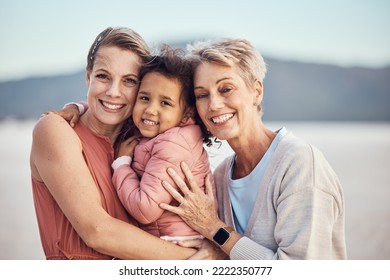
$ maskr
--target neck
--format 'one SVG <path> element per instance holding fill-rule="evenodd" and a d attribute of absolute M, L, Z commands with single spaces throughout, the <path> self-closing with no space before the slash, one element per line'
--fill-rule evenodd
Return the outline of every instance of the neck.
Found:
<path fill-rule="evenodd" d="M 246 135 L 243 135 L 236 139 L 230 140 L 228 142 L 231 147 L 236 155 L 233 170 L 233 179 L 237 179 L 242 178 L 250 174 L 263 157 L 266 152 L 267 151 L 276 135 L 276 133 L 268 129 L 262 125 L 257 127 L 254 131 L 252 131 L 250 136 Z"/>
<path fill-rule="evenodd" d="M 100 136 L 107 137 L 110 141 L 113 145 L 114 144 L 118 136 L 121 131 L 123 124 L 117 125 L 112 125 L 104 124 L 100 122 L 95 118 L 89 114 L 87 114 L 88 112 L 81 116 L 80 121 L 89 129 L 95 134 Z"/>

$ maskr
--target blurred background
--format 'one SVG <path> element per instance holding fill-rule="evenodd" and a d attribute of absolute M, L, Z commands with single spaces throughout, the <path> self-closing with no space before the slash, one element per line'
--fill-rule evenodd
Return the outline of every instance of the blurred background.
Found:
<path fill-rule="evenodd" d="M 339 177 L 344 189 L 346 208 L 346 236 L 349 259 L 390 259 L 390 6 L 388 0 L 322 0 L 318 1 L 302 0 L 293 1 L 283 0 L 243 0 L 183 1 L 176 0 L 114 1 L 44 1 L 0 0 L 0 138 L 0 255 L 0 259 L 45 259 L 41 247 L 32 198 L 29 165 L 29 154 L 32 128 L 42 112 L 52 109 L 60 109 L 65 102 L 85 100 L 85 68 L 87 52 L 98 33 L 109 26 L 127 26 L 140 33 L 153 49 L 162 42 L 185 48 L 187 43 L 221 37 L 244 38 L 252 42 L 263 55 L 268 66 L 268 72 L 264 81 L 264 121 L 272 130 L 284 126 L 298 136 L 306 139 L 323 151 Z M 221 149 L 210 149 L 210 155 L 213 168 L 232 151 L 224 144 Z"/>

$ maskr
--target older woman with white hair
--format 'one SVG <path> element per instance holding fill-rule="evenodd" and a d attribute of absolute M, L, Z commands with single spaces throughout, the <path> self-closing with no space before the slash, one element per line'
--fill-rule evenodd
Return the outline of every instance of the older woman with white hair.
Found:
<path fill-rule="evenodd" d="M 201 44 L 193 47 L 190 57 L 194 65 L 194 88 L 197 110 L 200 118 L 212 135 L 221 140 L 226 140 L 234 152 L 232 156 L 227 157 L 216 169 L 213 175 L 217 189 L 219 216 L 215 209 L 209 179 L 206 178 L 206 187 L 209 192 L 205 195 L 196 184 L 191 173 L 183 162 L 182 168 L 187 178 L 187 183 L 180 179 L 174 171 L 169 168 L 168 172 L 181 190 L 181 194 L 166 182 L 162 185 L 181 203 L 178 207 L 162 204 L 160 206 L 179 215 L 191 226 L 207 238 L 214 241 L 231 259 L 347 259 L 344 228 L 345 212 L 343 192 L 337 176 L 321 152 L 310 144 L 296 137 L 284 127 L 276 131 L 269 130 L 262 121 L 263 80 L 266 72 L 266 66 L 262 57 L 248 41 L 237 39 L 225 39 L 207 44 Z"/>

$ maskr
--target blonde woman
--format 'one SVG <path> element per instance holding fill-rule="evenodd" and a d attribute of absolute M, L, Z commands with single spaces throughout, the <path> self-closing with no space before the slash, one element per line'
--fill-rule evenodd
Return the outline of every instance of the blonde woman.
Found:
<path fill-rule="evenodd" d="M 223 161 L 216 169 L 213 175 L 217 190 L 219 206 L 219 218 L 213 206 L 213 196 L 208 182 L 208 196 L 200 191 L 185 163 L 183 169 L 189 182 L 188 186 L 176 174 L 172 169 L 168 170 L 184 195 L 179 194 L 168 182 L 162 183 L 179 203 L 178 207 L 161 203 L 162 208 L 180 215 L 187 223 L 204 236 L 213 241 L 232 259 L 347 259 L 346 251 L 344 223 L 345 215 L 343 192 L 337 176 L 321 152 L 310 144 L 296 137 L 284 127 L 274 131 L 267 128 L 262 121 L 263 80 L 266 72 L 266 66 L 262 57 L 247 40 L 226 39 L 208 44 L 200 44 L 192 49 L 191 58 L 194 64 L 194 83 L 197 111 L 204 124 L 216 138 L 227 141 L 234 153 Z"/>

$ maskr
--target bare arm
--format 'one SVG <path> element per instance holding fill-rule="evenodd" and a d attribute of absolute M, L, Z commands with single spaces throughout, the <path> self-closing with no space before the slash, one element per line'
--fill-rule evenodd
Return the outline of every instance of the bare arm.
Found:
<path fill-rule="evenodd" d="M 77 232 L 87 245 L 102 253 L 124 259 L 187 259 L 195 253 L 196 249 L 183 248 L 155 237 L 134 226 L 112 217 L 102 208 L 99 194 L 96 186 L 82 155 L 82 147 L 77 135 L 64 119 L 54 114 L 50 114 L 40 120 L 33 131 L 33 143 L 31 155 L 31 161 L 32 175 L 37 179 L 45 182 L 51 193 Z"/>

